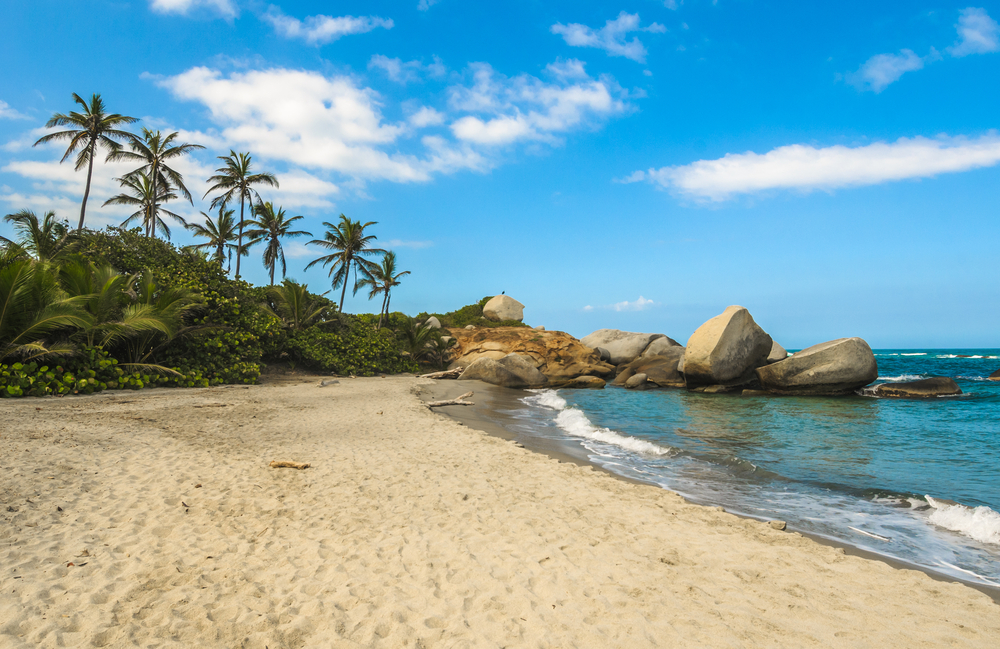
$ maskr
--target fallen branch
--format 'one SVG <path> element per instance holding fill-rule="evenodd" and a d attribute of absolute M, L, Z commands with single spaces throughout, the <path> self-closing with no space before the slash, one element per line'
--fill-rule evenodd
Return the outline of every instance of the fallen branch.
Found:
<path fill-rule="evenodd" d="M 426 404 L 428 408 L 456 405 L 471 406 L 475 403 L 463 400 L 474 395 L 474 392 L 470 391 L 454 399 L 430 402 Z"/>
<path fill-rule="evenodd" d="M 437 379 L 457 379 L 465 369 L 461 367 L 459 367 L 454 369 L 430 373 L 418 376 L 418 378 Z"/>
<path fill-rule="evenodd" d="M 305 469 L 310 467 L 310 463 L 302 463 L 287 461 L 273 461 L 268 465 L 272 468 L 284 468 Z"/>

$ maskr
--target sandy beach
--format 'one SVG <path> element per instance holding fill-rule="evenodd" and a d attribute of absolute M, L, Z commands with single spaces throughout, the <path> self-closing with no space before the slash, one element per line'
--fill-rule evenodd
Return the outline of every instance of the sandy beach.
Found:
<path fill-rule="evenodd" d="M 667 491 L 614 478 L 599 470 L 536 453 L 428 410 L 414 392 L 431 388 L 427 379 L 393 378 L 347 379 L 321 389 L 313 378 L 253 386 L 104 393 L 88 397 L 0 400 L 0 645 L 4 647 L 460 647 L 1000 647 L 1000 606 L 976 589 L 854 556 L 787 531 L 687 502 Z M 272 460 L 309 462 L 306 470 L 268 468 Z"/>

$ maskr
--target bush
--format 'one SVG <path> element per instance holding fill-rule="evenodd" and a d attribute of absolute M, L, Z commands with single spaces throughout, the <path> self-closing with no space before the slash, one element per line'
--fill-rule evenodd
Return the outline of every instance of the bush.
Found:
<path fill-rule="evenodd" d="M 395 335 L 390 329 L 377 330 L 363 316 L 353 319 L 349 326 L 339 332 L 327 332 L 315 327 L 290 334 L 283 347 L 291 359 L 305 367 L 320 372 L 344 375 L 370 376 L 380 373 L 392 374 L 417 371 L 417 365 L 401 353 L 397 346 Z"/>
<path fill-rule="evenodd" d="M 433 316 L 438 318 L 444 328 L 463 328 L 470 324 L 479 327 L 524 327 L 529 326 L 522 322 L 513 320 L 501 321 L 492 321 L 483 317 L 483 307 L 494 296 L 488 296 L 481 299 L 478 303 L 465 306 L 457 310 L 444 314 L 430 314 L 425 312 L 418 315 L 416 320 L 423 321 Z"/>

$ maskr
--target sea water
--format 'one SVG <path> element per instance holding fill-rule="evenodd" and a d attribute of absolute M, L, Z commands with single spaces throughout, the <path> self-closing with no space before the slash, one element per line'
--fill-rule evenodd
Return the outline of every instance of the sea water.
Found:
<path fill-rule="evenodd" d="M 961 396 L 924 399 L 877 398 L 861 394 L 839 397 L 787 397 L 702 394 L 678 390 L 532 390 L 508 416 L 506 425 L 522 435 L 552 438 L 579 445 L 592 462 L 621 475 L 661 485 L 700 503 L 724 506 L 730 512 L 757 518 L 786 520 L 790 529 L 808 532 L 969 581 L 1000 587 L 1000 383 L 986 378 L 1000 367 L 1000 350 L 876 350 L 880 383 L 944 376 L 953 377 L 965 393 Z"/>

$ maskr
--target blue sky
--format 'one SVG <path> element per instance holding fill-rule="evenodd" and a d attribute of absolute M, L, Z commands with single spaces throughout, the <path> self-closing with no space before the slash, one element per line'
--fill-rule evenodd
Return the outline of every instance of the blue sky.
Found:
<path fill-rule="evenodd" d="M 503 290 L 526 304 L 526 321 L 581 336 L 602 327 L 665 333 L 683 342 L 700 323 L 732 304 L 743 304 L 773 337 L 791 349 L 842 336 L 863 336 L 874 346 L 996 346 L 1000 304 L 996 251 L 1000 233 L 1000 3 L 761 3 L 742 0 L 469 3 L 452 0 L 389 2 L 259 2 L 251 0 L 1 1 L 6 27 L 0 46 L 0 210 L 51 210 L 75 223 L 85 181 L 56 147 L 32 147 L 52 113 L 72 110 L 71 94 L 101 93 L 110 109 L 207 147 L 179 164 L 196 201 L 172 207 L 191 221 L 208 209 L 205 180 L 229 148 L 252 153 L 258 169 L 276 173 L 282 187 L 263 196 L 306 218 L 304 227 L 317 235 L 340 214 L 378 224 L 373 231 L 412 273 L 395 293 L 392 306 L 409 313 L 450 310 Z M 119 190 L 113 179 L 128 169 L 100 164 L 87 212 L 90 226 L 118 224 L 127 213 L 100 205 Z M 319 291 L 329 287 L 324 269 L 302 270 L 318 253 L 298 239 L 286 244 L 290 275 Z M 254 283 L 267 283 L 258 253 L 252 252 L 243 274 Z M 359 294 L 345 304 L 348 311 L 378 310 Z M 192 243 L 186 232 L 174 227 L 174 243 Z"/>

